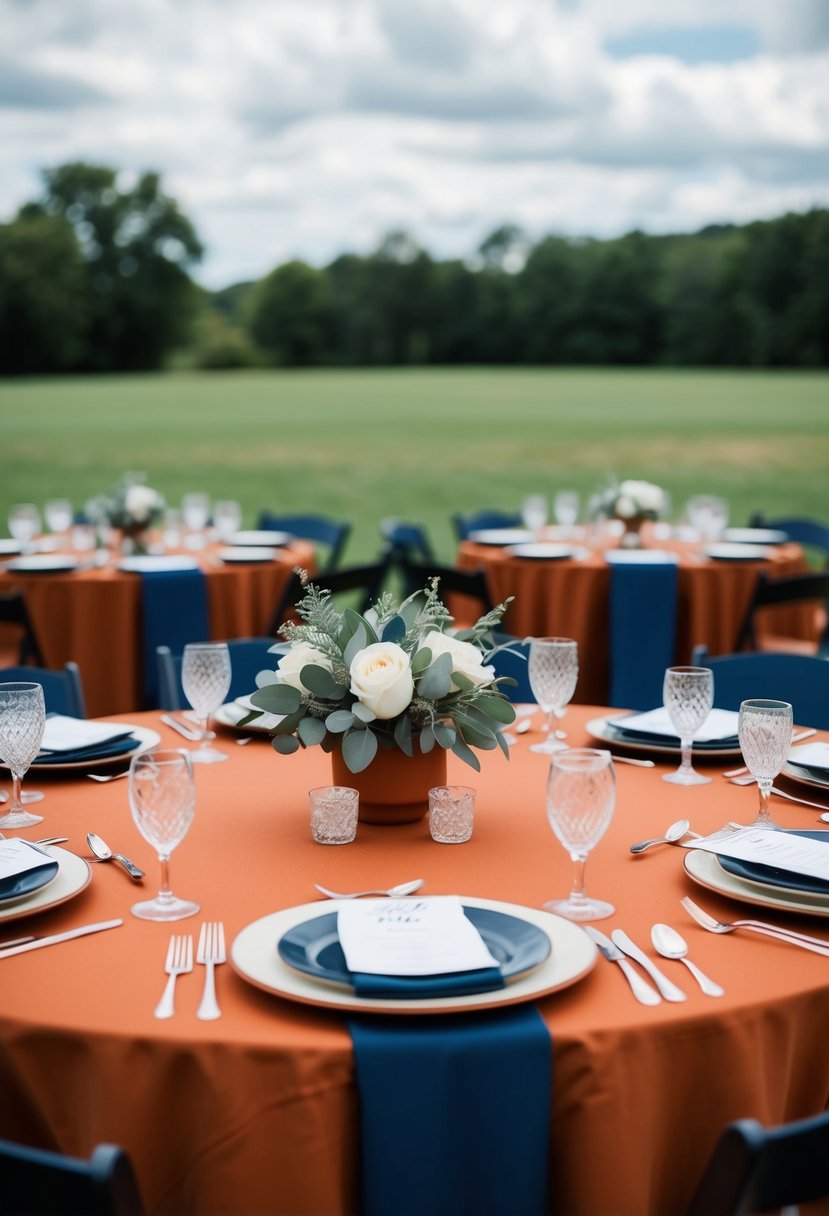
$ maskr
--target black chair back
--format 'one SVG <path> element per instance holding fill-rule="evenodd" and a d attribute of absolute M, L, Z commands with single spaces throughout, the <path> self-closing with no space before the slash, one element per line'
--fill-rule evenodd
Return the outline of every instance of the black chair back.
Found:
<path fill-rule="evenodd" d="M 738 1120 L 730 1125 L 722 1132 L 685 1216 L 746 1216 L 757 1213 L 767 1213 L 829 1197 L 829 1111 L 815 1117 L 766 1129 L 753 1119 Z"/>
<path fill-rule="evenodd" d="M 23 593 L 18 589 L 0 596 L 0 623 L 19 627 L 19 638 L 17 654 L 18 663 L 22 665 L 30 663 L 43 667 L 45 662 Z"/>
<path fill-rule="evenodd" d="M 798 575 L 770 580 L 764 573 L 759 576 L 752 600 L 738 637 L 736 650 L 756 649 L 758 644 L 758 613 L 764 608 L 775 606 L 814 603 L 816 610 L 822 606 L 823 620 L 821 633 L 817 641 L 816 654 L 829 658 L 829 571 Z"/>
<path fill-rule="evenodd" d="M 439 592 L 445 604 L 448 594 L 463 597 L 472 603 L 458 605 L 458 623 L 468 624 L 474 608 L 475 618 L 489 612 L 495 606 L 487 585 L 484 570 L 463 570 L 433 562 L 419 563 L 404 559 L 397 563 L 407 589 L 407 594 L 411 594 L 427 586 L 431 577 L 439 578 Z M 455 608 L 447 604 L 452 612 Z"/>
<path fill-rule="evenodd" d="M 335 571 L 329 571 L 313 576 L 308 580 L 322 590 L 326 590 L 335 595 L 352 592 L 360 592 L 356 605 L 357 611 L 364 612 L 380 597 L 390 566 L 388 560 L 384 559 L 367 565 L 348 567 Z M 280 625 L 293 617 L 293 607 L 304 595 L 304 587 L 300 575 L 294 572 L 288 580 L 269 624 L 269 631 L 276 637 Z"/>
<path fill-rule="evenodd" d="M 339 569 L 344 547 L 351 531 L 351 524 L 344 521 L 337 521 L 324 516 L 309 514 L 279 515 L 264 509 L 259 516 L 257 527 L 263 530 L 285 531 L 299 538 L 311 540 L 326 547 L 327 553 L 320 568 L 326 573 Z"/>
<path fill-rule="evenodd" d="M 760 513 L 754 513 L 749 521 L 751 527 L 779 530 L 785 532 L 790 540 L 821 552 L 825 565 L 829 566 L 829 525 L 807 517 L 797 517 L 793 516 L 769 518 Z"/>
<path fill-rule="evenodd" d="M 86 1161 L 54 1152 L 32 1148 L 0 1140 L 0 1216 L 142 1216 L 144 1209 L 131 1163 L 123 1148 L 101 1143 Z"/>

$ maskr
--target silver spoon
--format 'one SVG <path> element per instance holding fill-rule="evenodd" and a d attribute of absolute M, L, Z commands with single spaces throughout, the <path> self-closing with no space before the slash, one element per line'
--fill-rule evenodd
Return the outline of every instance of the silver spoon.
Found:
<path fill-rule="evenodd" d="M 651 929 L 651 939 L 654 947 L 662 957 L 682 961 L 697 981 L 702 991 L 708 996 L 717 997 L 724 995 L 724 989 L 709 978 L 693 963 L 686 957 L 688 949 L 686 942 L 676 930 L 664 923 L 657 923 Z"/>
<path fill-rule="evenodd" d="M 379 889 L 373 889 L 350 893 L 340 893 L 330 890 L 319 884 L 314 884 L 317 890 L 328 897 L 334 899 L 350 899 L 365 896 L 387 896 L 393 898 L 401 897 L 411 894 L 420 888 L 424 884 L 424 879 L 416 879 L 393 887 L 387 890 Z"/>
<path fill-rule="evenodd" d="M 144 876 L 144 871 L 140 870 L 134 863 L 120 853 L 113 852 L 99 836 L 91 832 L 86 837 L 88 845 L 91 851 L 98 860 L 103 862 L 113 860 L 119 862 L 130 876 L 137 881 L 141 880 Z"/>
<path fill-rule="evenodd" d="M 663 836 L 635 843 L 630 846 L 630 853 L 639 854 L 648 848 L 658 844 L 673 843 L 689 833 L 689 820 L 681 819 L 668 827 Z"/>

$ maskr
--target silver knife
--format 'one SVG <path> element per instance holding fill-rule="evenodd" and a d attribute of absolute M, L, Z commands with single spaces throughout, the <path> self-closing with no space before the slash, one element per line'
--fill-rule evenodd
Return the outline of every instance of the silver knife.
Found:
<path fill-rule="evenodd" d="M 661 997 L 634 969 L 625 957 L 622 951 L 605 935 L 591 926 L 584 925 L 585 930 L 595 943 L 605 958 L 610 961 L 618 963 L 628 981 L 634 996 L 643 1004 L 652 1006 L 661 1003 Z"/>
<path fill-rule="evenodd" d="M 0 959 L 32 950 L 66 941 L 74 938 L 120 926 L 124 923 L 122 918 L 83 926 L 60 933 L 37 938 L 27 943 L 0 949 Z"/>
<path fill-rule="evenodd" d="M 161 714 L 160 719 L 164 724 L 176 731 L 186 739 L 192 742 L 200 741 L 202 738 L 202 734 L 185 726 L 174 718 L 167 714 Z"/>
<path fill-rule="evenodd" d="M 629 937 L 623 930 L 617 929 L 611 933 L 612 942 L 626 954 L 640 964 L 653 979 L 662 996 L 668 1001 L 677 1002 L 686 1001 L 687 995 L 677 987 Z"/>

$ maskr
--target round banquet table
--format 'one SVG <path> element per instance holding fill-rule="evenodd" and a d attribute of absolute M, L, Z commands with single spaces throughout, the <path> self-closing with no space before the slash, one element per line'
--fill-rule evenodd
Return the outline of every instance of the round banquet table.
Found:
<path fill-rule="evenodd" d="M 594 548 L 581 540 L 559 542 L 573 547 L 574 557 L 550 560 L 528 559 L 515 556 L 503 548 L 463 541 L 458 549 L 457 564 L 462 569 L 483 568 L 494 603 L 514 596 L 504 620 L 504 629 L 516 636 L 567 636 L 579 642 L 580 672 L 574 700 L 581 703 L 604 704 L 609 697 L 610 643 L 609 607 L 611 568 L 602 553 L 616 544 L 614 539 Z M 789 543 L 771 548 L 768 557 L 754 561 L 709 559 L 701 555 L 699 544 L 672 540 L 656 540 L 648 526 L 643 531 L 651 546 L 678 554 L 679 560 L 675 654 L 676 663 L 689 663 L 694 645 L 705 644 L 712 655 L 733 652 L 761 570 L 778 577 L 806 571 L 802 548 Z M 776 633 L 816 640 L 813 611 L 801 608 L 774 609 L 763 621 Z"/>
<path fill-rule="evenodd" d="M 423 892 L 502 900 L 535 908 L 568 890 L 571 865 L 546 823 L 546 758 L 527 750 L 534 733 L 520 737 L 509 758 L 488 752 L 480 775 L 449 757 L 449 778 L 472 783 L 478 790 L 474 836 L 463 846 L 432 843 L 425 822 L 395 827 L 360 825 L 356 842 L 343 848 L 315 845 L 309 831 L 306 790 L 329 779 L 327 757 L 317 748 L 279 757 L 263 736 L 240 748 L 228 729 L 218 739 L 231 761 L 197 768 L 197 819 L 171 861 L 173 890 L 201 902 L 201 916 L 169 926 L 137 921 L 128 910 L 142 889 L 113 864 L 94 865 L 89 887 L 58 908 L 0 926 L 0 940 L 123 916 L 123 927 L 0 961 L 0 1136 L 83 1156 L 100 1140 L 123 1144 L 133 1158 L 148 1213 L 334 1214 L 358 1211 L 358 1113 L 351 1042 L 341 1013 L 290 1001 L 252 986 L 229 965 L 216 969 L 222 1019 L 204 1023 L 194 1017 L 203 986 L 201 968 L 178 980 L 174 1018 L 154 1019 L 170 932 L 198 932 L 202 918 L 224 920 L 229 942 L 251 921 L 314 899 L 314 882 L 347 891 L 424 877 Z M 709 762 L 712 784 L 685 789 L 659 780 L 667 765 L 649 769 L 617 764 L 618 804 L 612 824 L 587 864 L 587 890 L 615 903 L 616 914 L 599 928 L 623 927 L 650 954 L 650 925 L 661 920 L 681 930 L 698 965 L 727 989 L 723 999 L 706 997 L 678 962 L 662 965 L 688 994 L 687 1002 L 647 1008 L 635 1002 L 619 969 L 602 958 L 579 982 L 536 1001 L 553 1041 L 553 1116 L 549 1146 L 552 1214 L 654 1216 L 683 1210 L 722 1126 L 746 1115 L 771 1123 L 819 1113 L 829 1099 L 829 959 L 751 934 L 710 935 L 690 920 L 678 901 L 688 893 L 715 916 L 752 915 L 751 909 L 696 885 L 683 871 L 684 850 L 672 845 L 631 857 L 630 842 L 659 834 L 675 818 L 687 817 L 699 833 L 754 816 L 756 790 L 731 785 L 718 774 L 737 760 Z M 125 781 L 94 785 L 80 774 L 39 775 L 44 822 L 24 835 L 66 834 L 72 851 L 85 855 L 85 833 L 93 829 L 148 871 L 142 887 L 155 890 L 158 863 L 131 823 Z M 816 811 L 774 799 L 774 815 L 784 827 L 814 827 Z M 603 711 L 574 705 L 564 721 L 572 744 L 587 744 L 586 721 Z M 773 912 L 766 917 L 829 939 L 829 920 Z M 158 731 L 166 745 L 181 744 L 151 713 L 130 720 Z"/>
<path fill-rule="evenodd" d="M 76 555 L 81 568 L 67 573 L 18 573 L 0 566 L 0 595 L 16 588 L 22 588 L 47 667 L 58 668 L 71 659 L 79 663 L 89 717 L 134 710 L 142 705 L 141 576 L 135 573 L 119 570 L 115 561 L 103 568 L 87 565 L 82 556 Z M 197 561 L 205 574 L 210 635 L 215 640 L 264 634 L 294 566 L 314 570 L 314 547 L 308 542 L 296 540 L 269 562 L 223 563 L 217 555 L 222 546 L 212 545 L 186 554 Z"/>

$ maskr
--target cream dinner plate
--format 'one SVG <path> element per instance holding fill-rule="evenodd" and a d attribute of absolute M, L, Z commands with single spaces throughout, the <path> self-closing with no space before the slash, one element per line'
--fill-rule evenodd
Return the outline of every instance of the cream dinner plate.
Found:
<path fill-rule="evenodd" d="M 720 542 L 707 545 L 703 551 L 708 558 L 716 560 L 739 561 L 759 561 L 770 556 L 769 549 L 761 545 L 753 544 Z"/>
<path fill-rule="evenodd" d="M 574 552 L 572 547 L 564 544 L 555 544 L 544 542 L 533 542 L 508 546 L 506 551 L 512 556 L 525 559 L 546 560 L 560 560 L 572 557 Z"/>
<path fill-rule="evenodd" d="M 117 754 L 67 762 L 59 759 L 59 753 L 55 753 L 55 759 L 34 764 L 29 769 L 29 781 L 39 772 L 48 771 L 61 771 L 81 768 L 90 769 L 112 764 L 124 763 L 128 764 L 134 755 L 144 752 L 158 745 L 162 739 L 158 733 L 145 727 L 135 726 L 125 723 L 112 723 L 112 727 L 119 727 L 132 733 L 136 740 L 136 746 L 128 751 L 124 751 Z M 0 768 L 8 767 L 0 763 Z"/>
<path fill-rule="evenodd" d="M 820 790 L 829 796 L 829 770 L 826 779 L 821 779 L 817 774 L 816 770 L 795 764 L 789 760 L 783 766 L 781 773 L 793 782 Z M 829 804 L 826 809 L 829 810 Z"/>
<path fill-rule="evenodd" d="M 78 565 L 78 559 L 71 556 L 51 554 L 31 554 L 21 556 L 14 559 L 6 564 L 6 569 L 15 573 L 57 573 L 74 571 Z"/>
<path fill-rule="evenodd" d="M 275 560 L 278 554 L 278 549 L 271 547 L 245 546 L 244 545 L 220 549 L 216 555 L 222 562 L 243 564 L 258 563 L 269 563 Z"/>
<path fill-rule="evenodd" d="M 498 901 L 464 897 L 464 905 L 501 912 L 539 927 L 549 937 L 551 950 L 546 960 L 537 967 L 511 981 L 502 990 L 467 995 L 418 999 L 396 998 L 385 999 L 358 997 L 351 991 L 324 984 L 286 965 L 279 957 L 277 945 L 284 933 L 308 920 L 322 916 L 326 904 L 318 901 L 279 911 L 257 920 L 240 931 L 231 947 L 230 961 L 238 975 L 255 987 L 296 1002 L 346 1011 L 366 1011 L 395 1014 L 459 1012 L 493 1008 L 532 1000 L 577 983 L 592 969 L 597 957 L 596 947 L 581 927 L 562 918 L 541 910 Z"/>
<path fill-rule="evenodd" d="M 744 544 L 779 545 L 787 542 L 789 538 L 787 532 L 774 529 L 752 528 L 726 528 L 723 532 L 722 537 L 723 541 Z"/>
<path fill-rule="evenodd" d="M 630 739 L 621 732 L 614 729 L 609 718 L 602 717 L 589 720 L 585 728 L 587 733 L 593 738 L 610 745 L 628 750 L 662 754 L 672 756 L 679 756 L 680 751 L 679 741 L 675 746 L 659 742 L 648 742 Z M 742 755 L 739 745 L 729 747 L 694 747 L 693 754 L 695 761 L 710 758 L 728 758 Z M 614 714 L 614 718 L 620 715 Z"/>
<path fill-rule="evenodd" d="M 28 895 L 22 896 L 15 900 L 4 901 L 0 906 L 0 922 L 18 919 L 52 908 L 72 898 L 84 890 L 91 880 L 91 870 L 89 865 L 83 858 L 56 846 L 50 846 L 47 851 L 51 857 L 59 863 L 59 869 L 56 878 L 47 885 Z"/>
<path fill-rule="evenodd" d="M 533 542 L 535 538 L 533 531 L 520 528 L 499 528 L 497 529 L 483 529 L 470 532 L 467 538 L 472 543 L 499 547 Z"/>
<path fill-rule="evenodd" d="M 829 919 L 829 898 L 800 892 L 789 891 L 761 883 L 743 879 L 724 870 L 713 853 L 698 849 L 685 852 L 684 865 L 686 873 L 699 885 L 747 903 L 788 912 L 795 912 Z"/>
<path fill-rule="evenodd" d="M 225 539 L 229 547 L 249 546 L 258 547 L 278 547 L 289 545 L 295 538 L 293 534 L 284 531 L 268 530 L 245 530 L 229 534 Z"/>

